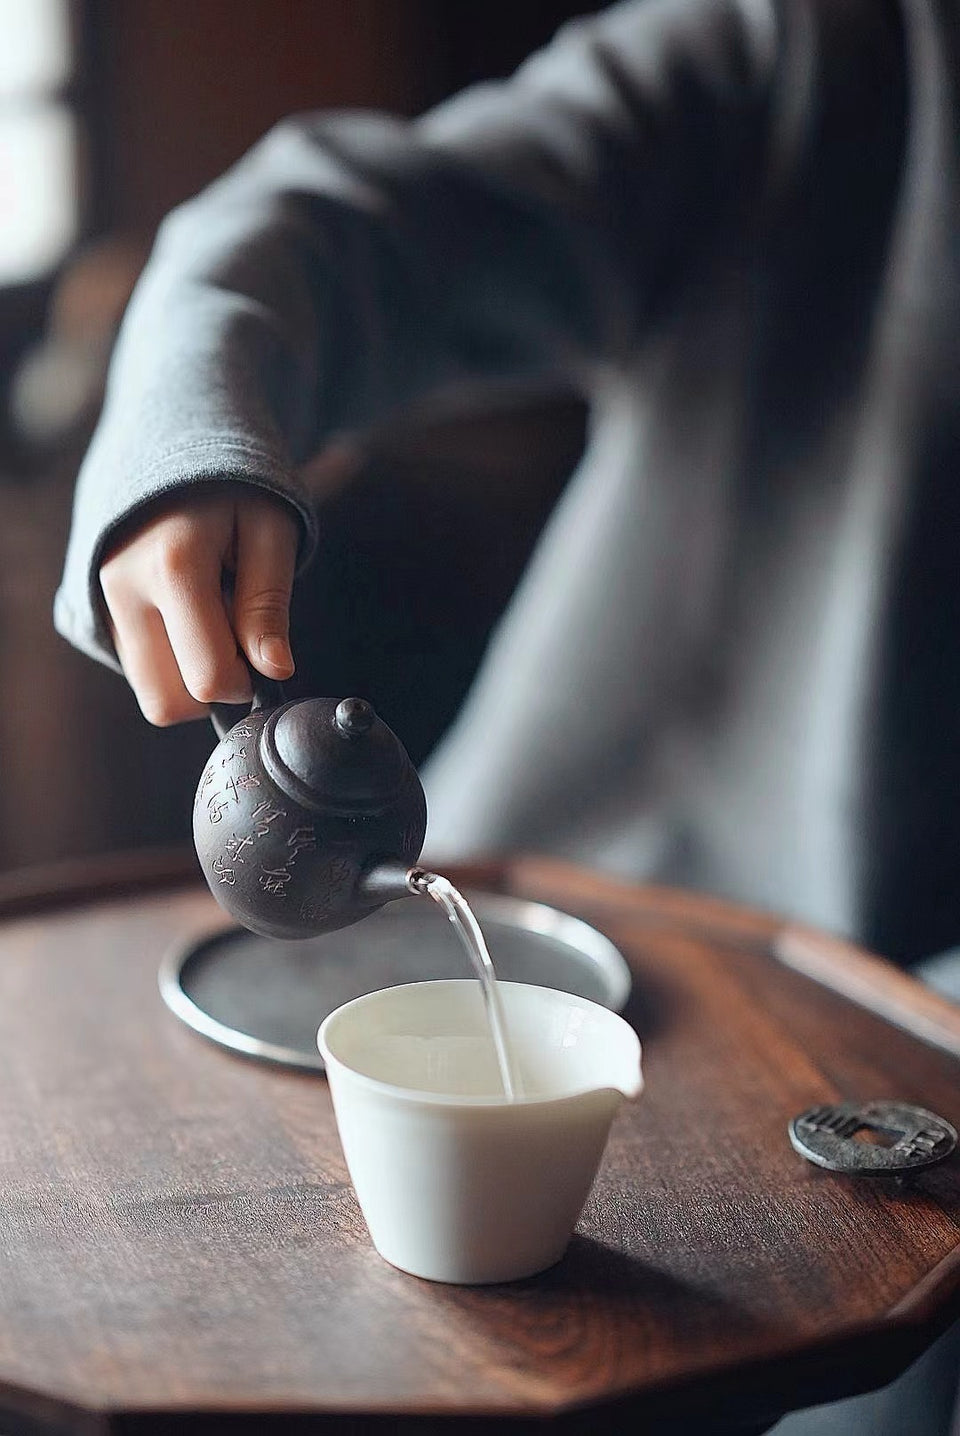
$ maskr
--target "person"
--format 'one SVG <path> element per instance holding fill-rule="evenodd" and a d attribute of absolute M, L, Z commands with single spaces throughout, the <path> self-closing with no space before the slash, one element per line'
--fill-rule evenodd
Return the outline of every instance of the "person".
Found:
<path fill-rule="evenodd" d="M 634 0 L 568 26 L 508 81 L 477 86 L 410 123 L 375 114 L 308 115 L 281 124 L 229 173 L 166 220 L 123 323 L 99 425 L 81 473 L 55 623 L 74 644 L 126 673 L 148 719 L 171 724 L 249 692 L 245 661 L 270 678 L 292 672 L 286 611 L 296 566 L 308 564 L 318 521 L 303 469 L 319 453 L 334 471 L 351 442 L 389 414 L 433 401 L 563 382 L 588 396 L 592 415 L 586 455 L 550 520 L 459 717 L 426 769 L 430 852 L 452 857 L 502 847 L 541 848 L 626 875 L 693 885 L 800 916 L 909 961 L 951 945 L 960 926 L 954 862 L 958 849 L 958 609 L 955 559 L 957 310 L 955 53 L 960 27 L 952 6 L 922 0 Z"/>
<path fill-rule="evenodd" d="M 793 914 L 910 961 L 950 945 L 960 930 L 958 779 L 960 448 L 960 250 L 958 230 L 960 11 L 939 0 L 630 0 L 565 28 L 509 80 L 475 87 L 413 122 L 372 114 L 307 115 L 281 124 L 228 174 L 166 219 L 121 328 L 101 419 L 80 477 L 55 623 L 74 644 L 126 674 L 148 720 L 172 724 L 249 695 L 249 668 L 281 680 L 294 670 L 287 615 L 295 573 L 309 563 L 319 519 L 306 471 L 336 482 L 362 434 L 394 413 L 437 401 L 561 384 L 587 396 L 592 417 L 585 456 L 550 518 L 459 717 L 426 768 L 430 852 L 452 857 L 518 846 L 550 851 L 626 876 L 684 883 Z"/>

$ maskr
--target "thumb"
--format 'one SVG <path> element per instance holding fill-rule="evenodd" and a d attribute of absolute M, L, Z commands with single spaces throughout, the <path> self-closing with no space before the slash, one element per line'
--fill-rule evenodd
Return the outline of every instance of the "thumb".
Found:
<path fill-rule="evenodd" d="M 289 641 L 289 612 L 299 534 L 297 522 L 290 510 L 278 500 L 251 495 L 238 500 L 236 514 L 237 543 L 234 600 L 234 627 L 238 642 L 253 666 L 265 676 L 276 679 L 290 678 L 295 668 Z"/>

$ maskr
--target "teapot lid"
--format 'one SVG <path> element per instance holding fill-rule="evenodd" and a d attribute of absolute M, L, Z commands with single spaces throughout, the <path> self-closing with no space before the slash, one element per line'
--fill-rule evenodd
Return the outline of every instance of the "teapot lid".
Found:
<path fill-rule="evenodd" d="M 401 743 L 365 700 L 356 697 L 337 700 L 319 698 L 294 702 L 281 708 L 268 721 L 263 730 L 262 753 L 265 766 L 279 787 L 307 806 L 347 813 L 374 813 L 390 805 L 399 796 L 411 763 Z"/>

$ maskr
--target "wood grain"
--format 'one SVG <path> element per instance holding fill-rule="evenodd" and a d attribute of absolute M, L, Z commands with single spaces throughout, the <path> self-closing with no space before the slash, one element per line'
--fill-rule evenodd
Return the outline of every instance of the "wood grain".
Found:
<path fill-rule="evenodd" d="M 779 961 L 849 999 L 926 1042 L 941 1048 L 955 1057 L 960 1057 L 960 1008 L 922 986 L 896 966 L 839 941 L 802 927 L 788 926 L 778 933 L 773 944 L 773 953 Z"/>
<path fill-rule="evenodd" d="M 155 977 L 163 951 L 224 922 L 210 897 L 171 865 L 169 889 L 121 891 L 99 873 L 99 900 L 63 902 L 19 912 L 11 890 L 0 935 L 0 1417 L 63 1432 L 330 1432 L 476 1430 L 622 1431 L 760 1429 L 783 1409 L 890 1380 L 960 1309 L 960 1166 L 955 1158 L 901 1185 L 857 1183 L 808 1166 L 788 1146 L 786 1122 L 814 1101 L 899 1096 L 960 1122 L 960 1068 L 954 1058 L 776 960 L 786 927 L 776 919 L 682 893 L 630 887 L 541 860 L 523 859 L 455 874 L 460 880 L 559 905 L 597 925 L 626 953 L 636 980 L 627 1014 L 645 1042 L 646 1095 L 617 1119 L 604 1166 L 565 1261 L 536 1280 L 483 1290 L 432 1285 L 394 1272 L 372 1250 L 346 1175 L 323 1079 L 261 1067 L 203 1042 L 161 1007 Z M 884 965 L 853 951 L 850 969 L 890 986 Z M 950 1026 L 951 1005 L 924 997 L 924 1012 Z"/>

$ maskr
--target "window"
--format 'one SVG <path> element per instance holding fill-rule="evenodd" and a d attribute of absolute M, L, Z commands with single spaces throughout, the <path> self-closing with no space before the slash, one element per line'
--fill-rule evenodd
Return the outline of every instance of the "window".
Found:
<path fill-rule="evenodd" d="M 77 118 L 69 99 L 69 86 L 75 78 L 76 48 L 69 0 L 0 0 L 0 257 L 0 288 L 39 281 L 52 271 L 77 239 L 79 224 L 79 139 Z"/>

